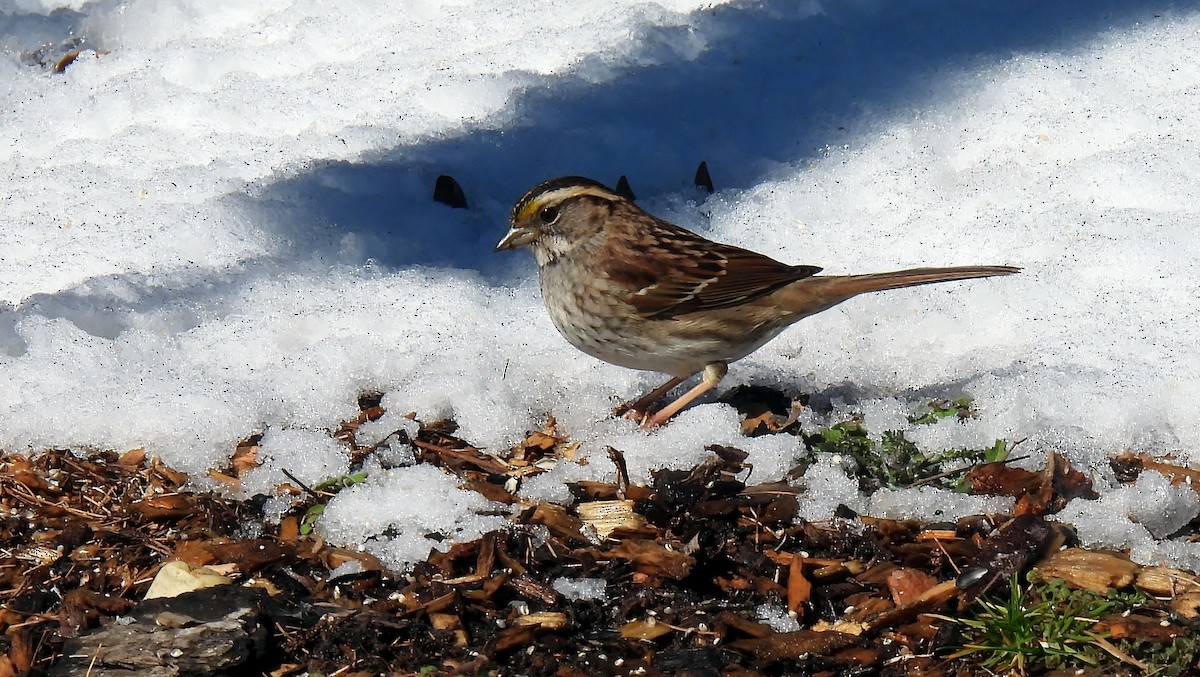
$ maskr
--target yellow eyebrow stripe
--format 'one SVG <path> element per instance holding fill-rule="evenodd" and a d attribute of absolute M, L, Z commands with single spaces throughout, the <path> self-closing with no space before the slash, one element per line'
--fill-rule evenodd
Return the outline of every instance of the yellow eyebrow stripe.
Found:
<path fill-rule="evenodd" d="M 581 196 L 593 196 L 608 200 L 620 199 L 617 195 L 607 190 L 593 186 L 569 186 L 564 188 L 557 189 L 541 194 L 522 207 L 516 215 L 516 222 L 522 222 L 530 218 L 546 205 L 553 204 L 558 204 L 568 199 Z"/>

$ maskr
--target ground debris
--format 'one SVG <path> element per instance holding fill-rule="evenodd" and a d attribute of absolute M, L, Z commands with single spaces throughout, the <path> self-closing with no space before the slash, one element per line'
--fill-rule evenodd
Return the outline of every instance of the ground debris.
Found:
<path fill-rule="evenodd" d="M 712 457 L 691 469 L 660 469 L 646 485 L 629 480 L 620 450 L 609 449 L 618 480 L 571 484 L 572 504 L 525 501 L 518 488 L 522 480 L 573 459 L 577 448 L 551 421 L 513 448 L 492 453 L 457 437 L 452 422 L 440 421 L 389 436 L 411 448 L 416 462 L 436 465 L 487 497 L 513 504 L 512 525 L 469 542 L 453 543 L 404 572 L 390 572 L 371 555 L 330 546 L 300 528 L 304 511 L 322 496 L 305 498 L 277 524 L 266 524 L 255 503 L 189 490 L 186 477 L 138 451 L 80 456 L 64 451 L 0 457 L 0 505 L 5 511 L 0 589 L 0 675 L 241 674 L 750 675 L 971 674 L 971 663 L 951 655 L 961 639 L 950 614 L 970 614 L 977 599 L 1030 572 L 1077 587 L 1151 594 L 1135 614 L 1096 617 L 1096 632 L 1155 643 L 1164 651 L 1193 635 L 1200 584 L 1192 573 L 1161 567 L 1139 567 L 1121 555 L 1070 548 L 1071 533 L 1043 516 L 1091 490 L 1085 478 L 1057 456 L 1038 474 L 993 463 L 970 470 L 965 481 L 980 491 L 1018 496 L 1017 514 L 979 516 L 938 524 L 845 515 L 819 524 L 802 519 L 796 487 L 786 481 L 747 485 L 746 453 L 731 446 L 711 446 Z M 170 567 L 210 567 L 229 583 L 164 599 L 142 601 L 156 573 Z M 383 414 L 377 397 L 364 402 L 362 416 L 334 431 L 359 459 L 373 452 L 354 441 L 358 426 Z M 258 439 L 249 435 L 220 474 L 232 483 L 255 462 Z M 747 402 L 759 419 L 754 434 L 791 427 L 780 402 L 766 408 Z M 1106 639 L 1111 655 L 1125 655 Z"/>
<path fill-rule="evenodd" d="M 262 589 L 228 586 L 219 586 L 188 593 L 176 597 L 144 602 L 131 614 L 96 631 L 66 641 L 62 647 L 63 658 L 49 670 L 50 677 L 83 677 L 162 676 L 196 674 L 213 674 L 237 668 L 262 655 L 267 647 L 267 631 L 260 622 L 266 593 Z"/>
<path fill-rule="evenodd" d="M 1085 550 L 1080 548 L 1071 548 L 1054 553 L 1035 568 L 1038 576 L 1047 579 L 1059 579 L 1074 587 L 1105 594 L 1113 590 L 1123 589 L 1134 583 L 1142 567 L 1124 556 L 1112 553 Z"/>

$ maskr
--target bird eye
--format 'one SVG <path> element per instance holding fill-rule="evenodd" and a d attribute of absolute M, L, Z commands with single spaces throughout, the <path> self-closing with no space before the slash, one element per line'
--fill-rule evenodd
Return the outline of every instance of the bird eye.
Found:
<path fill-rule="evenodd" d="M 540 220 L 545 224 L 550 224 L 557 220 L 559 213 L 557 207 L 549 206 L 540 209 L 539 216 Z"/>

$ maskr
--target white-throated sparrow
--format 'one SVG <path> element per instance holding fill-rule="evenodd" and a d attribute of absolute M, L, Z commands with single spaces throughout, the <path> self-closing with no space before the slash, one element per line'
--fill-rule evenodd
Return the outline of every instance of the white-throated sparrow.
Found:
<path fill-rule="evenodd" d="M 538 262 L 543 299 L 555 325 L 571 344 L 593 357 L 621 366 L 670 374 L 672 380 L 622 409 L 638 416 L 646 427 L 660 425 L 693 400 L 712 388 L 725 376 L 728 364 L 753 352 L 793 323 L 862 293 L 940 282 L 1013 274 L 1021 269 L 1007 266 L 976 266 L 914 269 L 866 275 L 817 276 L 820 267 L 784 264 L 758 253 L 709 240 L 652 215 L 598 182 L 580 177 L 561 177 L 535 185 L 513 206 L 507 235 L 495 246 L 497 251 L 529 246 Z M 646 417 L 647 408 L 684 380 L 703 370 L 702 382 L 654 414 Z"/>

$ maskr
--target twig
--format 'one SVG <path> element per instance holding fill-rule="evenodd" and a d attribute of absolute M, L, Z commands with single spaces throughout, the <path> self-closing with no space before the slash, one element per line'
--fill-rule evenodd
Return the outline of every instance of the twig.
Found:
<path fill-rule="evenodd" d="M 609 457 L 614 463 L 616 467 L 617 475 L 616 484 L 618 497 L 624 500 L 629 484 L 629 478 L 627 466 L 623 453 L 619 450 L 611 446 L 607 446 L 606 451 Z"/>
<path fill-rule="evenodd" d="M 309 487 L 299 480 L 285 468 L 281 468 L 281 472 L 290 480 L 296 484 L 301 489 L 317 500 L 321 500 L 323 496 Z"/>

